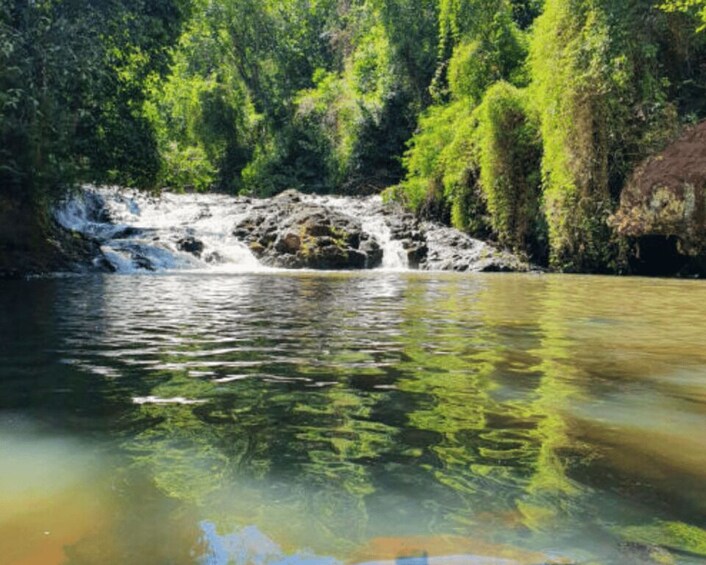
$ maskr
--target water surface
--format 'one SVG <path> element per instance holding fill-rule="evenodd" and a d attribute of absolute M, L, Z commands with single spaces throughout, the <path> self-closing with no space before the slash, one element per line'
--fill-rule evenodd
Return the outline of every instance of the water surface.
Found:
<path fill-rule="evenodd" d="M 675 563 L 706 563 L 706 286 L 699 282 L 579 277 L 426 274 L 373 272 L 358 274 L 169 274 L 149 276 L 101 276 L 0 283 L 0 563 L 28 565 L 142 563 L 269 565 L 420 564 L 614 563 L 645 562 L 651 544 L 669 548 Z"/>

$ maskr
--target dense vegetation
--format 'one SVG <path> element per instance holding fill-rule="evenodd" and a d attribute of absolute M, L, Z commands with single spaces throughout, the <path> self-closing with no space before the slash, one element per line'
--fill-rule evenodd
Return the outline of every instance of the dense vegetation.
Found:
<path fill-rule="evenodd" d="M 360 194 L 383 190 L 420 213 L 429 214 L 563 270 L 614 271 L 622 246 L 606 219 L 613 213 L 626 179 L 642 159 L 660 149 L 683 125 L 706 117 L 706 0 L 226 0 L 0 0 L 0 190 L 40 203 L 59 194 L 77 180 L 120 183 L 134 186 L 226 191 L 268 195 L 293 187 L 309 191 Z"/>

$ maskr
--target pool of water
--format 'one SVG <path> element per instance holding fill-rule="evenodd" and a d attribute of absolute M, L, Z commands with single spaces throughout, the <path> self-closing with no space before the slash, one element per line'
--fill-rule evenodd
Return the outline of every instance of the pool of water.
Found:
<path fill-rule="evenodd" d="M 458 275 L 374 272 L 365 274 L 262 273 L 237 275 L 193 273 L 146 276 L 97 276 L 0 283 L 0 563 L 18 565 L 84 564 L 343 565 L 378 563 L 404 565 L 586 563 L 706 563 L 706 284 L 684 281 L 518 275 Z"/>

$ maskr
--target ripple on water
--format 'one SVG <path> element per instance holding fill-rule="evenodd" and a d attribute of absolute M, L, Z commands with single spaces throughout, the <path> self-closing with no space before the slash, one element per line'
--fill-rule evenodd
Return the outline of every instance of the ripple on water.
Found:
<path fill-rule="evenodd" d="M 17 528 L 39 535 L 60 528 L 56 516 L 80 513 L 79 528 L 58 536 L 49 551 L 66 553 L 69 563 L 126 563 L 147 555 L 151 562 L 192 563 L 222 547 L 239 549 L 243 532 L 256 532 L 274 545 L 271 563 L 318 563 L 316 559 L 348 564 L 412 558 L 481 559 L 535 564 L 537 555 L 563 555 L 585 562 L 624 563 L 621 542 L 656 543 L 673 548 L 677 563 L 697 563 L 706 552 L 706 463 L 700 429 L 706 429 L 706 315 L 706 289 L 700 283 L 571 277 L 343 274 L 294 274 L 92 277 L 5 284 L 0 291 L 0 407 L 42 422 L 42 432 L 23 433 L 0 420 L 3 455 L 0 462 L 0 555 L 31 555 Z M 28 491 L 17 488 L 27 475 L 26 485 L 38 485 L 35 513 L 19 515 Z"/>

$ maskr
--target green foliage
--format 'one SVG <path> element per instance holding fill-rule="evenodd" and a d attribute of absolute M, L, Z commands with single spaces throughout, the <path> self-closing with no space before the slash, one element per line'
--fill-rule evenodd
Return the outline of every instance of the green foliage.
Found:
<path fill-rule="evenodd" d="M 213 188 L 232 190 L 240 187 L 239 176 L 251 157 L 251 138 L 258 122 L 258 117 L 243 86 L 226 62 L 225 54 L 204 17 L 195 17 L 179 41 L 167 79 L 153 83 L 144 109 L 156 133 L 162 161 L 160 184 L 174 188 L 203 190 Z"/>
<path fill-rule="evenodd" d="M 149 185 L 154 181 L 158 167 L 158 156 L 152 130 L 142 111 L 147 76 L 163 72 L 168 60 L 167 49 L 178 34 L 187 7 L 177 1 L 96 3 L 87 1 L 59 2 L 44 0 L 23 3 L 1 0 L 0 12 L 0 187 L 19 198 L 39 202 L 57 194 L 75 179 L 118 181 L 126 184 Z"/>
<path fill-rule="evenodd" d="M 449 60 L 442 63 L 442 74 L 437 73 L 433 87 L 438 103 L 423 114 L 404 160 L 407 176 L 401 186 L 402 197 L 411 207 L 444 219 L 448 209 L 453 225 L 480 236 L 487 235 L 492 223 L 487 216 L 486 198 L 478 182 L 481 173 L 477 140 L 478 115 L 476 111 L 488 88 L 496 82 L 505 79 L 522 85 L 525 81 L 522 68 L 526 52 L 525 39 L 511 18 L 511 5 L 502 1 L 454 2 L 441 2 L 440 26 L 442 47 L 454 43 Z M 447 87 L 442 89 L 442 75 L 446 76 Z M 450 103 L 442 103 L 446 97 L 450 97 Z"/>
<path fill-rule="evenodd" d="M 403 185 L 408 204 L 417 209 L 429 198 L 452 197 L 464 163 L 466 167 L 471 166 L 473 157 L 472 145 L 462 143 L 466 138 L 466 127 L 471 126 L 468 122 L 472 119 L 472 106 L 463 100 L 446 106 L 433 106 L 421 117 L 419 132 L 413 139 L 409 150 L 405 157 L 405 167 L 409 174 Z M 447 175 L 447 165 L 455 165 L 453 173 Z M 456 138 L 457 132 L 463 132 L 460 137 Z"/>
<path fill-rule="evenodd" d="M 161 181 L 176 188 L 217 188 L 266 195 L 290 188 L 319 192 L 336 190 L 374 191 L 399 180 L 402 175 L 400 156 L 428 95 L 427 86 L 434 71 L 436 48 L 436 18 L 436 1 L 414 2 L 400 0 L 385 2 L 374 0 L 342 4 L 333 0 L 291 2 L 242 0 L 203 1 L 175 52 L 169 80 L 154 87 L 147 112 L 158 137 L 163 164 Z"/>
<path fill-rule="evenodd" d="M 697 31 L 704 31 L 706 28 L 706 0 L 665 0 L 660 6 L 661 9 L 668 13 L 679 12 L 697 15 L 701 20 L 702 24 Z"/>
<path fill-rule="evenodd" d="M 438 41 L 437 26 L 440 10 L 440 0 L 373 0 L 369 3 L 377 12 L 377 16 L 383 26 L 389 42 L 390 58 L 394 66 L 387 71 L 396 76 L 405 89 L 409 90 L 408 96 L 413 108 L 417 113 L 430 102 L 429 85 L 434 75 L 437 63 Z"/>
<path fill-rule="evenodd" d="M 403 78 L 395 73 L 393 45 L 377 11 L 359 18 L 356 45 L 343 61 L 343 69 L 338 72 L 317 71 L 314 76 L 316 87 L 299 92 L 297 99 L 297 121 L 305 123 L 328 143 L 330 152 L 325 161 L 328 165 L 329 186 L 351 191 L 368 191 L 383 187 L 399 179 L 401 172 L 399 163 L 394 160 L 401 152 L 407 137 L 411 134 L 412 113 L 405 107 L 411 98 L 411 93 L 405 88 Z"/>
<path fill-rule="evenodd" d="M 553 264 L 558 268 L 570 270 L 599 270 L 611 267 L 616 252 L 606 220 L 625 179 L 638 160 L 674 131 L 674 109 L 666 98 L 666 85 L 657 57 L 658 51 L 649 41 L 653 31 L 650 21 L 643 17 L 650 3 L 640 2 L 621 7 L 609 2 L 593 2 L 548 0 L 543 14 L 536 23 L 530 60 L 533 101 L 540 115 L 544 150 L 543 171 L 545 185 L 544 204 L 549 229 Z"/>
<path fill-rule="evenodd" d="M 545 247 L 545 228 L 540 210 L 541 186 L 539 167 L 541 156 L 541 145 L 537 125 L 530 116 L 527 92 L 502 82 L 496 84 L 487 91 L 482 104 L 477 110 L 478 116 L 477 142 L 479 155 L 480 182 L 490 215 L 493 230 L 497 235 L 500 243 L 517 251 L 529 250 L 535 259 L 540 262 L 544 259 Z"/>

